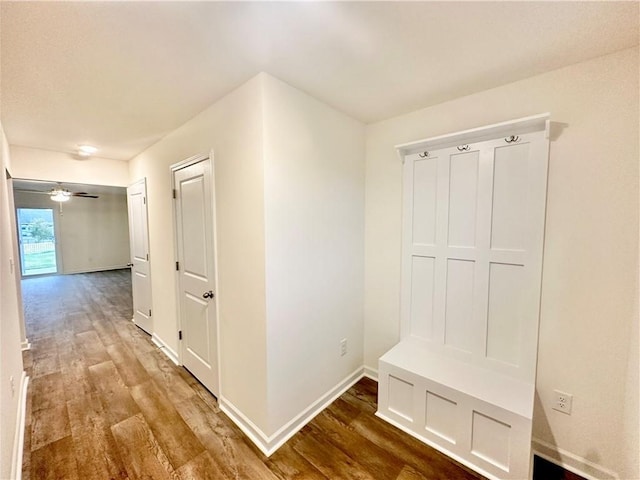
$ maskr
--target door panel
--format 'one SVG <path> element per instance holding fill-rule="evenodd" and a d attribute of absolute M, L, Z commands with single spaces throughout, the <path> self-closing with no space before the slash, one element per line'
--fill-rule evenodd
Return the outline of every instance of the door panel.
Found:
<path fill-rule="evenodd" d="M 133 305 L 133 321 L 147 333 L 151 334 L 153 329 L 151 314 L 151 298 L 150 269 L 148 239 L 148 223 L 146 195 L 146 180 L 144 179 L 128 187 L 127 191 L 131 261 Z"/>
<path fill-rule="evenodd" d="M 210 367 L 211 361 L 209 343 L 210 332 L 208 320 L 207 309 L 208 305 L 207 301 L 185 293 L 185 321 L 184 330 L 189 333 L 194 332 L 202 332 L 197 335 L 188 334 L 184 336 L 185 343 L 185 347 L 188 351 L 188 354 L 194 356 L 207 367 Z"/>
<path fill-rule="evenodd" d="M 210 159 L 207 158 L 174 171 L 174 186 L 176 191 L 175 214 L 177 229 L 179 272 L 179 297 L 180 321 L 182 333 L 181 352 L 182 364 L 213 393 L 217 396 L 219 387 L 217 354 L 217 334 L 214 237 L 213 233 L 214 217 L 212 184 Z"/>

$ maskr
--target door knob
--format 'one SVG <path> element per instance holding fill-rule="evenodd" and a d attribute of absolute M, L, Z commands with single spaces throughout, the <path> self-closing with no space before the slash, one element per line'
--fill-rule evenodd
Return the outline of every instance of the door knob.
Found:
<path fill-rule="evenodd" d="M 214 294 L 211 290 L 206 292 L 201 296 L 206 299 L 214 298 Z"/>

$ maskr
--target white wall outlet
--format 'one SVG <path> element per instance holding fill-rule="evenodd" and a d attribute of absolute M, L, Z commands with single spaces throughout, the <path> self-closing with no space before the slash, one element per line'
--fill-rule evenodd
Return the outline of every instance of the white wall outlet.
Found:
<path fill-rule="evenodd" d="M 348 350 L 347 347 L 347 339 L 345 338 L 340 341 L 340 352 L 341 356 L 345 356 L 346 355 Z"/>
<path fill-rule="evenodd" d="M 570 394 L 555 390 L 554 393 L 554 403 L 552 408 L 563 413 L 570 415 L 572 408 L 572 402 L 573 396 Z"/>

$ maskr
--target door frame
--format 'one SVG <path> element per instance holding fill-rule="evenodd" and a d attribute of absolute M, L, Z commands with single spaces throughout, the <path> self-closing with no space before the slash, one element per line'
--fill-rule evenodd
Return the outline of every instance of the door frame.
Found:
<path fill-rule="evenodd" d="M 178 227 L 175 192 L 176 192 L 175 173 L 182 169 L 204 161 L 209 161 L 209 173 L 211 185 L 211 197 L 212 227 L 214 258 L 214 278 L 216 297 L 215 307 L 216 321 L 216 358 L 218 374 L 218 389 L 217 396 L 219 399 L 222 395 L 220 332 L 220 303 L 218 267 L 217 214 L 216 199 L 214 151 L 210 149 L 209 153 L 203 154 L 197 154 L 170 166 L 172 197 L 172 210 L 174 249 L 174 261 L 178 262 L 179 255 L 178 248 Z M 182 330 L 183 321 L 180 305 L 181 300 L 180 283 L 180 272 L 176 269 L 174 272 L 177 319 L 177 325 L 176 338 L 178 338 L 178 356 L 179 364 L 183 366 L 183 342 L 178 336 L 178 332 Z"/>
<path fill-rule="evenodd" d="M 21 347 L 22 351 L 30 350 L 31 346 L 26 335 L 26 324 L 24 314 L 24 306 L 22 292 L 22 260 L 20 251 L 19 238 L 20 233 L 17 224 L 17 208 L 15 205 L 15 193 L 13 183 L 13 178 L 5 168 L 5 176 L 8 193 L 9 208 L 13 215 L 10 215 L 10 221 L 11 227 L 16 235 L 12 245 L 13 258 L 10 267 L 14 276 L 16 287 L 19 317 L 19 327 L 21 339 Z M 58 263 L 58 251 L 56 250 L 56 260 Z M 54 224 L 54 236 L 56 226 Z M 16 275 L 18 271 L 21 275 Z"/>

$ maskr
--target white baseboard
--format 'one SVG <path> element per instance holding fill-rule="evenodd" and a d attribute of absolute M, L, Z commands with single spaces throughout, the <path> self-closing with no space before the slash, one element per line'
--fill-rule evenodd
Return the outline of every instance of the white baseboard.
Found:
<path fill-rule="evenodd" d="M 151 337 L 152 342 L 176 365 L 180 365 L 179 357 L 177 353 L 172 349 L 159 337 L 154 333 L 153 333 Z"/>
<path fill-rule="evenodd" d="M 26 407 L 29 378 L 24 370 L 22 373 L 20 385 L 20 396 L 18 402 L 18 409 L 16 419 L 16 428 L 13 447 L 11 473 L 11 478 L 15 480 L 20 480 L 22 476 L 22 466 L 24 443 L 24 438 Z"/>
<path fill-rule="evenodd" d="M 21 349 L 22 351 L 26 351 L 31 349 L 31 343 L 27 340 L 29 339 L 25 339 L 25 340 L 21 342 Z"/>
<path fill-rule="evenodd" d="M 230 417 L 234 422 L 251 440 L 267 458 L 272 454 L 330 404 L 343 394 L 364 376 L 364 367 L 359 367 L 321 397 L 273 434 L 268 436 L 227 399 L 222 394 L 219 399 L 219 405 L 222 411 Z"/>
<path fill-rule="evenodd" d="M 563 468 L 571 472 L 581 476 L 589 480 L 620 480 L 617 473 L 605 468 L 586 459 L 567 451 L 547 442 L 537 438 L 532 438 L 532 448 L 534 454 Z"/>
<path fill-rule="evenodd" d="M 374 368 L 366 366 L 364 366 L 364 371 L 363 376 L 375 381 L 378 382 L 378 370 Z"/>

